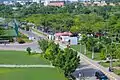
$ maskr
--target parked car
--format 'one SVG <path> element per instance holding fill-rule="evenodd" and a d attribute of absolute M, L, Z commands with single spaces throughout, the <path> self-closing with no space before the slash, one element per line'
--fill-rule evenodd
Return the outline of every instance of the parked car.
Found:
<path fill-rule="evenodd" d="M 100 80 L 109 80 L 109 79 L 102 71 L 98 70 L 95 72 L 95 74 L 96 78 Z"/>

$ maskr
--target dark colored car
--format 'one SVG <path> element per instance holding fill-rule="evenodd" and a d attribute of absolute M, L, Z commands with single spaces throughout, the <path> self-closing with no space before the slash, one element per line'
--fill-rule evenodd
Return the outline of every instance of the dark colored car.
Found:
<path fill-rule="evenodd" d="M 97 79 L 102 80 L 110 80 L 108 78 L 102 71 L 98 70 L 95 72 L 95 77 L 96 75 Z"/>

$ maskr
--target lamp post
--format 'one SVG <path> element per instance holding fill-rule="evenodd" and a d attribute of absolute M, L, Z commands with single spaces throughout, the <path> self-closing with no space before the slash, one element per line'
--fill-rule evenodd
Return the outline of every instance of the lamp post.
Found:
<path fill-rule="evenodd" d="M 92 59 L 94 59 L 94 47 L 92 47 Z"/>
<path fill-rule="evenodd" d="M 109 60 L 110 62 L 109 67 L 109 71 L 112 72 L 113 71 L 112 68 L 112 56 L 110 54 Z"/>
<path fill-rule="evenodd" d="M 110 56 L 110 68 L 112 68 L 112 56 Z"/>
<path fill-rule="evenodd" d="M 86 45 L 85 43 L 84 54 L 86 54 Z"/>
<path fill-rule="evenodd" d="M 80 44 L 80 54 L 81 52 L 81 42 Z"/>
<path fill-rule="evenodd" d="M 92 45 L 92 59 L 94 59 L 94 47 L 95 45 L 94 40 L 93 38 Z"/>

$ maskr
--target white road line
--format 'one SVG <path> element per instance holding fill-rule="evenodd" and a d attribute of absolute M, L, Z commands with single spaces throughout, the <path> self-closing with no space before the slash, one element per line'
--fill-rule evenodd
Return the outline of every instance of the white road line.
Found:
<path fill-rule="evenodd" d="M 38 68 L 42 67 L 45 68 L 43 67 L 52 68 L 56 68 L 54 66 L 50 65 L 17 65 L 5 64 L 0 64 L 0 67 L 5 68 Z"/>

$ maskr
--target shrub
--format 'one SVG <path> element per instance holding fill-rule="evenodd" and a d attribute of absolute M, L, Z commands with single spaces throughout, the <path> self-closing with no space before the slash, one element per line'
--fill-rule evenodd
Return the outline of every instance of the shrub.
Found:
<path fill-rule="evenodd" d="M 14 42 L 14 39 L 13 38 L 9 38 L 9 42 Z"/>
<path fill-rule="evenodd" d="M 25 50 L 27 51 L 30 56 L 31 53 L 31 48 L 29 47 Z"/>
<path fill-rule="evenodd" d="M 106 58 L 105 50 L 103 50 L 105 49 L 101 50 L 100 56 L 101 60 L 105 60 Z"/>
<path fill-rule="evenodd" d="M 19 38 L 17 40 L 19 44 L 22 44 L 26 42 L 22 39 L 20 38 Z"/>

